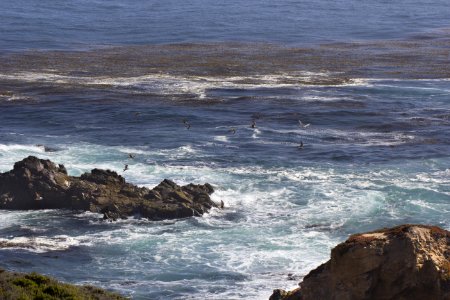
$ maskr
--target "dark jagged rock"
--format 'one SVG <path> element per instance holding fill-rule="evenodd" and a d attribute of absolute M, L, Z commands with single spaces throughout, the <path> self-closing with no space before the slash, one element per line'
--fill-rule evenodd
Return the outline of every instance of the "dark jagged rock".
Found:
<path fill-rule="evenodd" d="M 69 176 L 64 166 L 55 164 L 49 160 L 43 160 L 30 156 L 19 162 L 15 163 L 13 170 L 0 174 L 0 209 L 55 209 L 60 208 L 82 210 L 87 210 L 94 212 L 103 213 L 105 219 L 114 220 L 131 216 L 138 216 L 148 218 L 153 220 L 181 218 L 193 216 L 199 216 L 208 211 L 213 207 L 219 207 L 211 200 L 210 195 L 214 190 L 210 184 L 199 185 L 191 184 L 182 187 L 172 181 L 165 179 L 152 190 L 127 183 L 123 177 L 112 171 L 95 169 L 78 177 Z"/>
<path fill-rule="evenodd" d="M 269 300 L 318 300 L 351 299 L 420 300 L 424 299 L 437 300 L 450 300 L 450 232 L 434 226 L 416 225 L 402 225 L 397 227 L 366 233 L 353 235 L 346 241 L 335 247 L 331 252 L 331 259 L 306 275 L 298 288 L 289 292 L 282 290 L 275 290 Z"/>

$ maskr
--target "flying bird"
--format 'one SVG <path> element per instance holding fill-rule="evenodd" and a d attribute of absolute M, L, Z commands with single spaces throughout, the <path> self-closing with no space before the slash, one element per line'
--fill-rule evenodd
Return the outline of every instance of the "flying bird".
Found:
<path fill-rule="evenodd" d="M 305 124 L 300 120 L 298 120 L 300 128 L 301 127 L 306 128 L 310 126 L 312 124 L 309 123 Z"/>
<path fill-rule="evenodd" d="M 129 155 L 128 153 L 128 157 L 131 159 L 134 159 L 135 157 L 135 155 L 130 153 Z"/>
<path fill-rule="evenodd" d="M 125 164 L 123 171 L 126 172 L 124 171 L 128 170 L 128 164 Z"/>
<path fill-rule="evenodd" d="M 187 119 L 183 119 L 183 121 L 182 121 L 186 128 L 189 130 L 191 126 Z"/>

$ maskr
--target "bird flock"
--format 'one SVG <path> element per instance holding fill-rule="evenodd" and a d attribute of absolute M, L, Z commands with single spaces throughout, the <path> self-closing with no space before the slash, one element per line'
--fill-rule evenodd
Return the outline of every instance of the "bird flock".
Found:
<path fill-rule="evenodd" d="M 185 118 L 181 120 L 184 126 L 187 130 L 190 130 L 191 126 L 190 121 L 189 123 L 188 119 Z M 299 127 L 305 129 L 307 128 L 312 124 L 308 123 L 304 123 L 300 120 L 298 120 L 298 123 Z M 257 128 L 256 121 L 256 119 L 252 119 L 251 123 L 250 128 L 255 129 Z M 236 134 L 238 128 L 232 127 L 227 131 L 231 134 Z M 299 149 L 303 149 L 304 145 L 303 141 L 300 141 L 299 145 L 296 147 Z M 128 158 L 131 159 L 135 159 L 135 154 L 128 153 Z M 125 171 L 129 170 L 129 165 L 125 163 L 123 171 L 125 172 Z M 139 117 L 141 113 L 139 112 L 135 112 L 134 115 L 137 119 Z"/>

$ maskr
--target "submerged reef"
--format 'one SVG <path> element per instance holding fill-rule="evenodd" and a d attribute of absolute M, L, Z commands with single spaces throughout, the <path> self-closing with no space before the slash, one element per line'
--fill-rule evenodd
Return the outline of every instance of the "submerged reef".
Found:
<path fill-rule="evenodd" d="M 298 288 L 292 291 L 275 290 L 269 300 L 306 300 L 359 299 L 406 299 L 411 300 L 436 299 L 450 299 L 450 232 L 434 226 L 418 225 L 411 225 L 407 224 L 387 229 L 383 229 L 372 232 L 352 235 L 348 240 L 336 246 L 331 252 L 331 259 L 306 275 Z"/>
<path fill-rule="evenodd" d="M 13 170 L 0 174 L 0 209 L 20 210 L 43 209 L 69 209 L 89 211 L 103 214 L 105 219 L 113 220 L 135 216 L 146 218 L 153 220 L 182 218 L 201 215 L 207 212 L 213 207 L 220 207 L 210 197 L 214 190 L 210 184 L 198 185 L 192 184 L 180 186 L 172 181 L 165 179 L 159 185 L 152 189 L 136 186 L 126 182 L 124 178 L 115 172 L 108 170 L 95 169 L 78 177 L 68 175 L 65 167 L 54 163 L 49 160 L 38 159 L 32 155 L 20 161 L 15 163 Z"/>
<path fill-rule="evenodd" d="M 26 274 L 11 272 L 0 269 L 0 299 L 11 300 L 19 299 L 26 300 L 38 299 L 47 300 L 67 299 L 80 300 L 84 299 L 95 300 L 125 300 L 126 298 L 115 293 L 109 292 L 99 288 L 91 286 L 78 286 L 59 282 L 49 277 L 34 273 Z"/>

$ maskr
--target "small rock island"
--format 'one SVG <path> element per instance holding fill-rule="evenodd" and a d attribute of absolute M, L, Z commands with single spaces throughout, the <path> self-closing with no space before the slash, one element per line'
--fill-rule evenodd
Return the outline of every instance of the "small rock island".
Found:
<path fill-rule="evenodd" d="M 136 186 L 126 182 L 124 178 L 113 171 L 107 170 L 95 169 L 78 177 L 69 176 L 64 165 L 56 164 L 49 160 L 44 160 L 33 156 L 29 156 L 21 161 L 15 163 L 13 170 L 0 174 L 0 209 L 19 210 L 54 209 L 68 209 L 88 211 L 103 214 L 104 219 L 113 220 L 135 216 L 154 220 L 184 218 L 194 216 L 200 216 L 208 211 L 213 207 L 221 207 L 209 198 L 215 189 L 208 183 L 202 185 L 190 184 L 181 187 L 172 181 L 165 179 L 159 185 L 152 189 Z"/>

